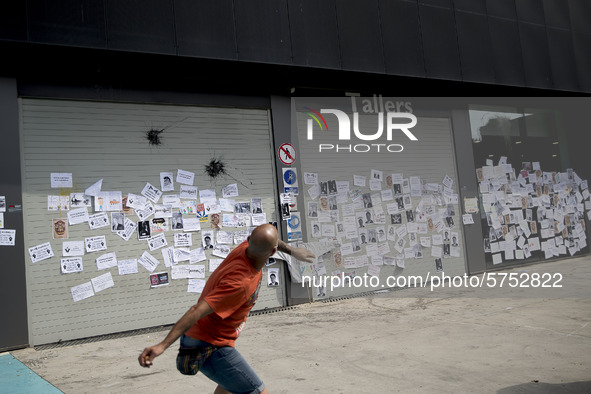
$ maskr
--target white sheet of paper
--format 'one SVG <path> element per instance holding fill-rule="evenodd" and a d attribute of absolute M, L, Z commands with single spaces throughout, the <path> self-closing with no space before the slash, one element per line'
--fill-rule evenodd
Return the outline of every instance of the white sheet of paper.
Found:
<path fill-rule="evenodd" d="M 220 200 L 219 198 L 219 203 L 220 209 L 224 212 L 234 212 L 234 208 L 235 200 L 233 199 L 221 198 Z"/>
<path fill-rule="evenodd" d="M 111 191 L 109 192 L 102 192 L 107 199 L 106 206 L 106 210 L 109 211 L 113 211 L 118 212 L 122 210 L 122 192 L 120 191 Z"/>
<path fill-rule="evenodd" d="M 70 225 L 80 224 L 81 223 L 88 222 L 89 218 L 88 209 L 85 207 L 81 208 L 79 208 L 68 211 L 68 221 Z"/>
<path fill-rule="evenodd" d="M 340 245 L 341 256 L 346 256 L 354 253 L 353 247 L 352 243 L 348 242 L 346 243 L 344 243 Z"/>
<path fill-rule="evenodd" d="M 190 293 L 202 293 L 203 290 L 206 282 L 204 279 L 189 279 L 188 282 L 188 290 L 186 290 Z"/>
<path fill-rule="evenodd" d="M 50 242 L 47 242 L 42 244 L 34 246 L 28 249 L 32 262 L 35 263 L 43 260 L 48 259 L 54 256 Z"/>
<path fill-rule="evenodd" d="M 196 218 L 183 217 L 183 223 L 184 231 L 186 232 L 199 231 L 201 230 L 200 219 Z"/>
<path fill-rule="evenodd" d="M 304 184 L 309 185 L 313 185 L 318 183 L 318 174 L 316 173 L 304 172 Z"/>
<path fill-rule="evenodd" d="M 171 267 L 171 277 L 173 280 L 180 279 L 184 279 L 188 278 L 189 274 L 189 265 L 175 265 Z"/>
<path fill-rule="evenodd" d="M 251 218 L 252 222 L 252 226 L 258 226 L 267 223 L 267 220 L 266 213 L 259 213 L 257 214 L 252 214 Z"/>
<path fill-rule="evenodd" d="M 383 242 L 385 243 L 380 243 L 378 246 L 378 253 L 383 256 L 384 255 L 388 253 L 390 253 L 390 246 L 388 242 Z"/>
<path fill-rule="evenodd" d="M 94 289 L 94 292 L 97 293 L 108 288 L 113 287 L 114 287 L 114 282 L 112 277 L 111 272 L 108 272 L 104 274 L 91 279 L 92 284 Z"/>
<path fill-rule="evenodd" d="M 91 215 L 88 216 L 88 223 L 91 230 L 109 226 L 110 222 L 109 221 L 108 214 L 105 212 L 101 212 Z"/>
<path fill-rule="evenodd" d="M 441 258 L 442 256 L 443 249 L 442 248 L 437 246 L 433 246 L 431 249 L 431 256 L 434 257 Z"/>
<path fill-rule="evenodd" d="M 462 216 L 464 226 L 465 225 L 474 224 L 473 215 L 469 213 L 467 214 L 463 214 Z"/>
<path fill-rule="evenodd" d="M 373 265 L 369 265 L 371 266 L 368 266 L 368 272 L 367 272 L 369 276 L 373 276 L 380 277 L 381 267 Z"/>
<path fill-rule="evenodd" d="M 137 228 L 137 223 L 134 222 L 128 218 L 125 218 L 124 226 L 124 230 L 117 231 L 116 234 L 126 241 L 130 241 L 129 240 L 132 234 L 134 234 Z"/>
<path fill-rule="evenodd" d="M 190 258 L 189 260 L 190 264 L 194 264 L 205 260 L 206 258 L 205 252 L 204 248 L 198 248 L 190 251 Z"/>
<path fill-rule="evenodd" d="M 87 252 L 88 253 L 107 249 L 106 240 L 104 235 L 100 236 L 90 237 L 85 238 L 86 253 Z"/>
<path fill-rule="evenodd" d="M 230 252 L 230 248 L 228 246 L 224 245 L 218 245 L 216 244 L 213 250 L 212 254 L 215 256 L 223 258 L 226 258 Z"/>
<path fill-rule="evenodd" d="M 147 182 L 142 191 L 141 194 L 147 198 L 154 203 L 157 203 L 160 198 L 162 195 L 162 191 L 161 191 L 154 186 L 148 182 Z"/>
<path fill-rule="evenodd" d="M 205 277 L 205 265 L 190 265 L 188 269 L 188 273 L 187 278 L 192 279 L 204 279 Z"/>
<path fill-rule="evenodd" d="M 177 247 L 188 247 L 192 246 L 192 234 L 190 233 L 175 233 L 174 236 L 174 246 Z"/>
<path fill-rule="evenodd" d="M 207 200 L 207 201 L 203 203 L 205 211 L 205 215 L 207 215 L 217 213 L 221 213 L 221 206 L 217 200 Z"/>
<path fill-rule="evenodd" d="M 216 235 L 216 242 L 222 244 L 232 244 L 233 242 L 233 233 L 228 231 L 223 231 L 219 230 Z"/>
<path fill-rule="evenodd" d="M 128 259 L 126 260 L 120 260 L 117 262 L 119 275 L 126 275 L 131 274 L 138 273 L 138 270 L 137 259 Z"/>
<path fill-rule="evenodd" d="M 174 262 L 178 263 L 179 262 L 186 261 L 190 260 L 190 250 L 187 248 L 174 248 L 173 253 L 174 258 Z"/>
<path fill-rule="evenodd" d="M 117 262 L 116 255 L 114 252 L 110 252 L 102 255 L 96 258 L 96 263 L 98 271 L 102 270 L 112 268 L 117 266 Z"/>
<path fill-rule="evenodd" d="M 447 187 L 447 188 L 451 188 L 453 184 L 453 179 L 451 178 L 446 174 L 443 180 L 442 181 L 443 185 Z"/>
<path fill-rule="evenodd" d="M 385 190 L 381 190 L 381 197 L 382 201 L 389 201 L 393 200 L 393 190 L 391 189 L 387 189 Z"/>
<path fill-rule="evenodd" d="M 162 192 L 174 191 L 174 176 L 172 172 L 161 172 L 160 175 L 161 188 Z"/>
<path fill-rule="evenodd" d="M 128 193 L 128 196 L 126 204 L 128 208 L 129 207 L 135 209 L 143 209 L 146 205 L 148 202 L 147 198 L 143 196 L 137 195 L 132 193 Z"/>
<path fill-rule="evenodd" d="M 216 192 L 215 189 L 205 189 L 203 190 L 199 190 L 199 198 L 202 204 L 208 201 L 213 201 L 217 200 Z"/>
<path fill-rule="evenodd" d="M 60 268 L 62 274 L 67 274 L 77 272 L 83 272 L 83 266 L 82 257 L 68 257 L 60 259 Z"/>
<path fill-rule="evenodd" d="M 0 230 L 0 246 L 14 246 L 15 244 L 15 240 L 16 230 L 12 229 L 7 229 L 3 230 Z"/>
<path fill-rule="evenodd" d="M 154 211 L 155 209 L 154 216 L 156 218 L 171 218 L 172 216 L 172 205 L 161 204 L 158 204 L 154 205 Z"/>
<path fill-rule="evenodd" d="M 89 281 L 77 286 L 71 287 L 71 292 L 74 302 L 77 302 L 90 297 L 94 296 L 94 293 L 91 281 Z"/>
<path fill-rule="evenodd" d="M 209 259 L 209 272 L 214 272 L 224 260 L 222 259 Z"/>
<path fill-rule="evenodd" d="M 100 180 L 96 182 L 92 185 L 87 188 L 84 193 L 85 194 L 89 196 L 96 196 L 100 193 L 102 186 L 103 179 L 100 179 Z"/>
<path fill-rule="evenodd" d="M 502 257 L 502 253 L 492 254 L 493 264 L 495 265 L 499 264 L 503 262 Z"/>
<path fill-rule="evenodd" d="M 176 182 L 185 185 L 193 185 L 194 181 L 195 173 L 179 169 L 178 168 L 177 173 Z"/>
<path fill-rule="evenodd" d="M 144 221 L 146 220 L 155 213 L 155 209 L 152 203 L 151 202 L 147 202 L 145 206 L 139 209 L 134 209 L 136 216 L 141 220 L 139 221 Z"/>
<path fill-rule="evenodd" d="M 72 188 L 73 182 L 72 173 L 51 173 L 50 177 L 51 179 L 51 188 Z"/>
<path fill-rule="evenodd" d="M 174 247 L 169 247 L 161 249 L 161 251 L 165 267 L 169 268 L 175 264 L 174 259 Z"/>
<path fill-rule="evenodd" d="M 148 252 L 144 251 L 140 258 L 138 260 L 139 264 L 141 264 L 145 269 L 151 273 L 153 273 L 159 264 L 159 261 L 150 254 Z"/>
<path fill-rule="evenodd" d="M 232 184 L 225 186 L 222 190 L 222 194 L 223 198 L 237 197 L 239 194 L 237 184 Z"/>
<path fill-rule="evenodd" d="M 164 233 L 160 233 L 156 235 L 151 237 L 147 240 L 147 241 L 150 251 L 156 250 L 166 246 L 168 245 Z"/>
<path fill-rule="evenodd" d="M 64 241 L 62 244 L 62 256 L 66 257 L 79 256 L 83 256 L 85 253 L 84 241 Z"/>
<path fill-rule="evenodd" d="M 382 182 L 378 180 L 372 179 L 370 181 L 370 190 L 375 191 L 381 191 L 382 189 Z"/>
<path fill-rule="evenodd" d="M 173 194 L 169 195 L 163 195 L 162 198 L 162 204 L 165 205 L 169 205 L 173 207 L 174 208 L 179 208 L 180 202 L 180 196 L 177 194 Z M 196 197 L 196 192 L 195 195 Z"/>
<path fill-rule="evenodd" d="M 366 185 L 366 176 L 364 176 L 354 175 L 354 186 L 365 187 Z"/>
<path fill-rule="evenodd" d="M 316 200 L 320 195 L 320 188 L 319 184 L 316 184 L 307 190 L 309 195 L 312 200 Z"/>

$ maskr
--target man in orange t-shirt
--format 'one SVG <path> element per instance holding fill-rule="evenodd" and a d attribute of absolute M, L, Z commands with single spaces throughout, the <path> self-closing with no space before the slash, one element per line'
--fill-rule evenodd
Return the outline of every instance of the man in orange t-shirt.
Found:
<path fill-rule="evenodd" d="M 299 260 L 310 262 L 316 256 L 304 248 L 293 248 L 278 239 L 277 229 L 269 223 L 256 228 L 248 239 L 233 250 L 208 279 L 198 303 L 191 307 L 174 326 L 164 340 L 157 345 L 145 348 L 138 359 L 141 366 L 150 368 L 155 357 L 159 356 L 174 342 L 181 336 L 181 348 L 200 348 L 207 347 L 215 349 L 201 366 L 200 371 L 218 384 L 215 393 L 241 392 L 256 393 L 268 393 L 263 382 L 233 346 L 244 326 L 247 316 L 257 299 L 262 277 L 262 269 L 269 257 L 278 250 L 290 254 Z"/>

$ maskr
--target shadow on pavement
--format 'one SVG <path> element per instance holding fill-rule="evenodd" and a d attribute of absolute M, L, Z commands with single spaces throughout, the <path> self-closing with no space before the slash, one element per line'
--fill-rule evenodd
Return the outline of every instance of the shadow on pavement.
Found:
<path fill-rule="evenodd" d="M 532 381 L 528 383 L 507 387 L 497 391 L 497 394 L 543 394 L 547 393 L 558 394 L 566 394 L 591 393 L 591 381 L 585 381 L 555 384 Z"/>

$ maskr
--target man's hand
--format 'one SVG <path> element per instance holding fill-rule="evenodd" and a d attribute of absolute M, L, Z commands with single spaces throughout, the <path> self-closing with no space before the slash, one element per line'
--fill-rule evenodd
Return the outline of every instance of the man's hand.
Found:
<path fill-rule="evenodd" d="M 159 344 L 154 346 L 145 348 L 138 358 L 139 364 L 143 367 L 149 368 L 153 363 L 154 358 L 162 354 L 166 348 L 163 344 Z"/>
<path fill-rule="evenodd" d="M 158 344 L 157 345 L 145 348 L 138 358 L 139 364 L 143 367 L 150 367 L 153 363 L 154 358 L 160 355 L 185 332 L 201 318 L 210 314 L 213 313 L 213 309 L 209 306 L 205 300 L 201 300 L 190 308 L 172 328 L 163 341 Z"/>
<path fill-rule="evenodd" d="M 298 260 L 303 261 L 309 263 L 313 263 L 313 259 L 317 258 L 316 257 L 315 254 L 308 250 L 304 248 L 292 248 L 291 251 L 291 255 Z"/>

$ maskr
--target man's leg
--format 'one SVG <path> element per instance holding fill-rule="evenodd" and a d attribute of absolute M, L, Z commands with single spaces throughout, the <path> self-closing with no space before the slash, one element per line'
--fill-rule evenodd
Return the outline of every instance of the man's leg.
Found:
<path fill-rule="evenodd" d="M 252 368 L 234 347 L 222 347 L 213 353 L 205 362 L 199 371 L 219 385 L 214 393 L 260 393 L 262 394 L 267 393 L 263 382 Z"/>

